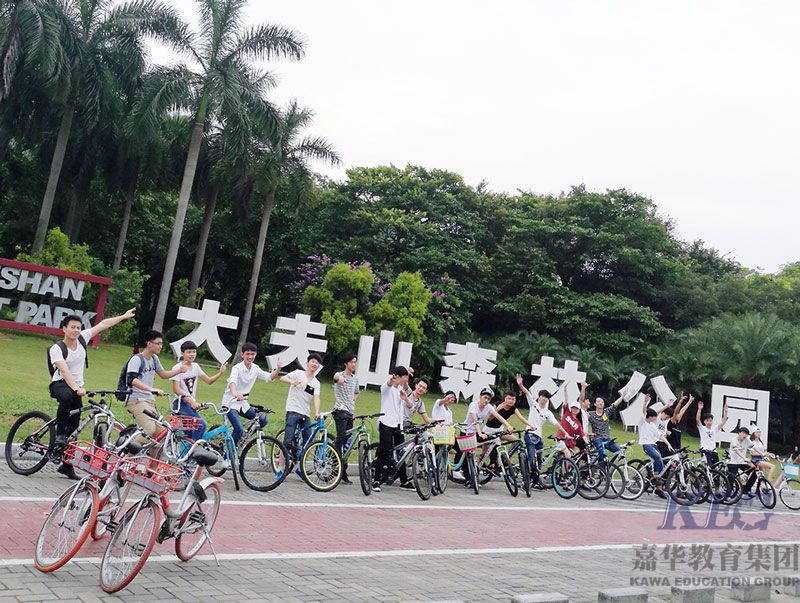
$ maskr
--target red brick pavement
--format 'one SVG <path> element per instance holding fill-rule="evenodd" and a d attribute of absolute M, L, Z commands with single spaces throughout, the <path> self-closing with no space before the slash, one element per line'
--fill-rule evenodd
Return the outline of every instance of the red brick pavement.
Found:
<path fill-rule="evenodd" d="M 284 506 L 228 505 L 223 504 L 214 533 L 215 550 L 220 553 L 274 553 L 476 549 L 588 545 L 743 542 L 750 541 L 800 541 L 800 523 L 797 515 L 779 514 L 770 516 L 766 525 L 758 526 L 765 518 L 761 513 L 742 515 L 738 519 L 746 524 L 733 529 L 659 529 L 664 514 L 653 512 L 628 512 L 623 510 L 543 509 L 494 510 L 459 508 L 446 509 L 335 507 L 307 507 L 289 504 Z M 0 502 L 0 559 L 31 558 L 34 541 L 51 503 L 38 502 Z M 88 541 L 78 557 L 96 557 L 102 555 L 106 541 L 96 543 Z M 174 546 L 171 541 L 158 546 L 153 553 L 170 554 Z M 716 522 L 718 526 L 732 525 L 732 517 L 720 517 Z M 704 511 L 695 511 L 693 516 L 702 524 L 707 519 Z M 682 519 L 676 519 L 674 526 L 683 526 Z"/>

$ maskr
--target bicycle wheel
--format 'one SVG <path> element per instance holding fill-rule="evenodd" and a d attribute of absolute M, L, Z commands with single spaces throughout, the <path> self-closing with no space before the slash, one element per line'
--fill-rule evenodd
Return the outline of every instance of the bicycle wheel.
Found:
<path fill-rule="evenodd" d="M 228 465 L 225 458 L 225 444 L 226 438 L 224 432 L 221 432 L 213 438 L 207 439 L 207 443 L 209 449 L 217 453 L 220 459 L 216 464 L 206 469 L 211 476 L 220 477 L 228 470 Z M 209 427 L 206 431 L 207 434 L 212 432 L 222 427 L 222 425 L 216 425 Z"/>
<path fill-rule="evenodd" d="M 579 465 L 580 479 L 578 494 L 583 498 L 587 500 L 597 500 L 603 497 L 609 489 L 609 483 L 608 476 L 604 468 L 596 463 L 590 463 L 584 462 Z"/>
<path fill-rule="evenodd" d="M 161 510 L 154 500 L 147 498 L 141 505 L 137 504 L 130 508 L 118 525 L 111 537 L 102 558 L 100 568 L 100 583 L 103 590 L 109 593 L 116 592 L 126 587 L 136 576 L 142 568 L 154 546 L 161 523 Z"/>
<path fill-rule="evenodd" d="M 742 491 L 742 485 L 737 476 L 731 475 L 729 478 L 730 489 L 728 497 L 723 500 L 721 504 L 730 505 L 735 505 L 741 500 L 743 492 Z"/>
<path fill-rule="evenodd" d="M 767 509 L 772 509 L 775 507 L 777 500 L 775 490 L 771 483 L 765 477 L 759 477 L 756 486 L 757 495 L 763 506 Z"/>
<path fill-rule="evenodd" d="M 519 490 L 515 468 L 512 464 L 506 451 L 504 450 L 499 453 L 499 461 L 502 468 L 504 480 L 508 490 L 512 497 L 517 497 Z"/>
<path fill-rule="evenodd" d="M 577 466 L 573 460 L 563 457 L 554 462 L 551 472 L 551 480 L 554 490 L 561 498 L 568 499 L 573 498 L 578 492 L 580 484 L 580 474 Z"/>
<path fill-rule="evenodd" d="M 620 467 L 625 478 L 625 487 L 620 496 L 623 500 L 631 501 L 636 500 L 641 497 L 645 490 L 645 479 L 639 470 L 627 464 Z"/>
<path fill-rule="evenodd" d="M 524 491 L 527 497 L 531 498 L 531 489 L 532 485 L 531 481 L 530 466 L 526 451 L 520 449 L 518 456 L 518 474 L 521 478 Z"/>
<path fill-rule="evenodd" d="M 715 469 L 709 469 L 710 485 L 710 501 L 713 503 L 719 504 L 729 497 L 731 492 L 731 484 L 728 476 L 722 471 Z"/>
<path fill-rule="evenodd" d="M 704 471 L 697 472 L 679 468 L 675 470 L 670 471 L 666 481 L 665 487 L 672 501 L 681 506 L 690 506 L 698 502 L 708 493 L 710 486 Z"/>
<path fill-rule="evenodd" d="M 178 525 L 177 535 L 175 543 L 175 553 L 181 561 L 188 561 L 196 555 L 209 538 L 219 511 L 221 496 L 218 484 L 212 483 L 204 489 L 205 501 L 195 500 L 191 507 L 183 514 Z"/>
<path fill-rule="evenodd" d="M 479 485 L 479 481 L 478 472 L 474 455 L 472 452 L 468 452 L 465 460 L 467 463 L 469 474 L 469 482 L 472 487 L 475 494 L 478 495 L 480 486 Z"/>
<path fill-rule="evenodd" d="M 418 495 L 422 500 L 426 501 L 430 499 L 432 494 L 431 483 L 429 479 L 431 471 L 427 464 L 426 456 L 424 450 L 416 450 L 413 454 L 411 463 L 413 483 Z"/>
<path fill-rule="evenodd" d="M 236 447 L 232 439 L 233 438 L 226 438 L 225 446 L 226 454 L 226 459 L 228 462 L 234 484 L 235 490 L 239 491 L 240 487 L 236 465 L 237 463 L 237 458 Z"/>
<path fill-rule="evenodd" d="M 369 496 L 372 492 L 373 484 L 373 473 L 368 444 L 366 440 L 362 440 L 358 445 L 357 455 L 358 461 L 358 468 L 360 485 L 365 496 Z"/>
<path fill-rule="evenodd" d="M 438 494 L 442 494 L 446 491 L 448 482 L 448 467 L 449 461 L 448 446 L 444 445 L 439 447 L 436 453 L 436 461 L 435 486 Z"/>
<path fill-rule="evenodd" d="M 239 461 L 239 470 L 243 482 L 252 490 L 264 492 L 270 491 L 281 485 L 288 475 L 285 465 L 287 454 L 281 442 L 271 436 L 264 434 L 251 439 L 243 448 Z M 282 459 L 279 465 L 277 459 Z"/>
<path fill-rule="evenodd" d="M 76 488 L 70 488 L 57 500 L 42 527 L 37 539 L 34 552 L 35 567 L 45 573 L 53 571 L 61 567 L 73 557 L 85 542 L 91 532 L 97 517 L 99 503 L 96 488 L 85 481 Z"/>
<path fill-rule="evenodd" d="M 782 502 L 786 507 L 792 510 L 800 510 L 800 481 L 793 478 L 787 478 L 781 486 L 779 490 L 779 495 Z"/>
<path fill-rule="evenodd" d="M 108 443 L 108 427 L 107 423 L 101 421 L 97 423 L 94 427 L 93 434 L 93 441 L 94 445 L 104 449 Z"/>
<path fill-rule="evenodd" d="M 22 415 L 13 424 L 8 435 L 5 448 L 5 456 L 7 463 L 13 472 L 22 475 L 30 475 L 40 470 L 47 462 L 51 446 L 55 439 L 55 421 L 48 415 L 39 411 L 33 411 Z"/>
<path fill-rule="evenodd" d="M 605 467 L 607 477 L 608 487 L 604 496 L 609 499 L 615 499 L 621 497 L 622 493 L 624 493 L 626 486 L 626 480 L 625 475 L 621 467 L 614 463 L 608 463 Z"/>
<path fill-rule="evenodd" d="M 331 491 L 339 484 L 342 474 L 342 466 L 340 457 L 336 449 L 329 441 L 315 441 L 310 444 L 303 454 L 300 466 L 303 478 L 312 489 L 321 492 Z"/>

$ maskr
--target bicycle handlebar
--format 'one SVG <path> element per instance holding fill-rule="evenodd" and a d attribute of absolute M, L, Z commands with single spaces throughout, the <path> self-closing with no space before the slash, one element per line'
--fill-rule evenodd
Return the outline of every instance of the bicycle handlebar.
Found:
<path fill-rule="evenodd" d="M 385 413 L 374 413 L 376 414 L 354 416 L 353 419 L 356 420 L 364 420 L 384 416 Z"/>
<path fill-rule="evenodd" d="M 112 395 L 124 395 L 126 396 L 131 394 L 133 390 L 127 389 L 129 390 L 87 390 L 85 395 L 90 398 L 99 395 L 100 397 L 104 397 Z"/>

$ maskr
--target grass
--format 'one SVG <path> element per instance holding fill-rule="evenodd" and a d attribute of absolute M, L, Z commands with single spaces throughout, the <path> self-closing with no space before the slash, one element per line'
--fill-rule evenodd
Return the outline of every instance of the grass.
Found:
<path fill-rule="evenodd" d="M 0 441 L 4 441 L 10 427 L 19 415 L 32 410 L 41 410 L 54 417 L 57 403 L 48 396 L 49 377 L 46 367 L 46 351 L 54 338 L 0 330 Z M 132 354 L 129 347 L 104 342 L 98 350 L 89 350 L 89 367 L 85 373 L 86 388 L 91 389 L 115 389 L 122 366 Z M 267 383 L 258 381 L 251 396 L 252 402 L 273 409 L 276 413 L 270 416 L 269 432 L 275 433 L 284 427 L 284 413 L 287 385 L 279 382 Z M 376 388 L 370 388 L 360 393 L 356 405 L 356 414 L 370 414 L 379 412 L 380 396 Z M 225 387 L 224 377 L 211 386 L 199 383 L 199 401 L 210 401 L 218 404 Z M 331 410 L 334 400 L 331 380 L 322 378 L 322 412 Z M 620 443 L 637 438 L 635 432 L 626 432 L 619 423 L 613 423 L 611 433 Z M 125 423 L 133 421 L 122 404 L 114 399 L 112 409 L 119 420 Z M 462 402 L 453 407 L 454 420 L 461 421 L 465 419 L 467 405 Z M 221 418 L 212 411 L 204 411 L 203 415 L 210 425 L 221 423 Z M 697 439 L 684 433 L 682 443 L 696 449 L 699 445 Z M 168 370 L 175 363 L 168 350 L 162 357 L 162 363 Z M 166 414 L 169 410 L 167 399 L 159 399 L 157 403 L 160 411 Z M 429 413 L 437 396 L 432 393 L 424 397 Z M 156 386 L 171 393 L 171 383 L 157 379 Z M 632 457 L 644 458 L 640 447 L 632 446 Z M 553 433 L 553 427 L 548 424 L 544 427 L 545 437 Z M 203 366 L 210 375 L 216 371 L 216 366 Z M 266 362 L 259 358 L 262 366 L 266 366 Z M 522 409 L 523 416 L 527 414 L 527 409 Z"/>

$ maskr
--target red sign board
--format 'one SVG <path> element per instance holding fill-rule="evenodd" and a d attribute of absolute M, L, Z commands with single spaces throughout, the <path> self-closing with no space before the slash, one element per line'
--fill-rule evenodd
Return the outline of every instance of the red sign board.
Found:
<path fill-rule="evenodd" d="M 75 314 L 81 317 L 86 329 L 102 320 L 112 279 L 79 273 L 8 259 L 0 258 L 0 311 L 3 315 L 10 309 L 14 310 L 14 320 L 0 319 L 0 328 L 28 331 L 59 336 L 64 335 L 59 323 L 66 315 Z M 75 306 L 75 302 L 80 302 L 87 284 L 99 285 L 96 305 L 93 312 Z M 96 347 L 100 341 L 99 335 L 92 339 L 91 344 Z M 53 300 L 63 300 L 55 303 L 64 305 L 54 305 Z"/>

